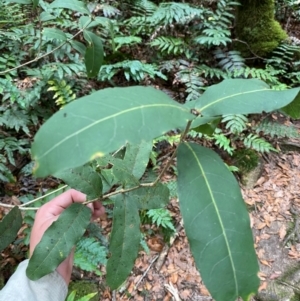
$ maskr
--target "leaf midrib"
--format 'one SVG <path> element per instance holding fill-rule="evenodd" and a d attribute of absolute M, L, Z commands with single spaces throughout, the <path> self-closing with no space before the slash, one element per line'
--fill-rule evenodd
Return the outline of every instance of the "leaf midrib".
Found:
<path fill-rule="evenodd" d="M 140 109 L 156 107 L 175 107 L 175 108 L 180 110 L 187 111 L 184 107 L 182 108 L 176 105 L 170 104 L 152 104 L 148 105 L 143 105 L 136 107 L 124 110 L 120 112 L 107 116 L 96 121 L 66 137 L 57 143 L 55 144 L 50 148 L 44 154 L 39 157 L 35 157 L 35 160 L 39 160 L 47 155 L 59 146 L 68 140 L 75 136 L 100 123 L 110 119 L 121 115 L 127 113 Z"/>
<path fill-rule="evenodd" d="M 274 91 L 271 89 L 260 89 L 258 90 L 249 91 L 245 92 L 241 92 L 234 94 L 229 95 L 211 102 L 203 107 L 201 109 L 201 107 L 199 108 L 200 112 L 202 112 L 207 108 L 217 103 L 229 98 L 234 97 L 245 94 L 249 94 L 258 92 L 267 91 Z M 201 98 L 200 99 L 201 101 Z"/>
<path fill-rule="evenodd" d="M 210 197 L 211 195 L 212 202 L 215 208 L 220 225 L 221 226 L 224 238 L 228 252 L 228 254 L 232 268 L 234 277 L 235 285 L 236 296 L 238 296 L 238 285 L 235 270 L 235 268 L 232 256 L 229 245 L 228 239 L 226 234 L 224 225 L 221 217 L 212 191 L 210 186 L 203 168 L 197 156 L 194 151 L 188 143 L 185 143 L 185 144 L 190 150 L 195 158 L 196 161 L 199 167 L 205 181 L 207 187 L 209 191 Z"/>

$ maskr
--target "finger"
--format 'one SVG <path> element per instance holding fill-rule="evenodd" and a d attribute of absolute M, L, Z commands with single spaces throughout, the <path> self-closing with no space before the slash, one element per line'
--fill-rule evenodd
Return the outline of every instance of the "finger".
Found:
<path fill-rule="evenodd" d="M 99 217 L 104 214 L 105 214 L 105 209 L 102 204 L 101 202 L 94 202 L 93 205 L 94 209 L 93 213 L 92 218 L 95 219 Z"/>
<path fill-rule="evenodd" d="M 72 189 L 70 189 L 52 200 L 41 207 L 42 210 L 39 210 L 43 213 L 48 216 L 50 215 L 52 216 L 56 216 L 61 214 L 63 210 L 64 210 L 68 207 L 73 203 L 77 202 L 81 203 L 85 201 L 86 201 L 86 195 L 76 190 Z"/>

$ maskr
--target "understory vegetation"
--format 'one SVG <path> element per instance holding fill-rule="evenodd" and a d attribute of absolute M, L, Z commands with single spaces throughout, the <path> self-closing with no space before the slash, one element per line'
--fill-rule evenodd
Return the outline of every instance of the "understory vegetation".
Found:
<path fill-rule="evenodd" d="M 299 132 L 293 124 L 283 125 L 272 118 L 272 112 L 279 111 L 293 120 L 300 118 L 299 82 L 300 78 L 300 41 L 291 26 L 300 22 L 300 7 L 298 1 L 271 1 L 195 0 L 170 2 L 142 0 L 106 1 L 56 0 L 52 2 L 41 0 L 0 0 L 0 132 L 0 191 L 2 196 L 9 193 L 7 183 L 16 183 L 23 177 L 31 177 L 33 164 L 35 175 L 40 177 L 53 176 L 73 188 L 81 190 L 88 195 L 89 202 L 99 199 L 107 202 L 114 223 L 109 243 L 95 224 L 78 225 L 87 231 L 85 236 L 69 236 L 76 245 L 75 266 L 101 276 L 99 265 L 107 265 L 107 283 L 113 289 L 118 289 L 130 272 L 139 249 L 146 246 L 139 224 L 150 223 L 161 229 L 166 241 L 177 231 L 167 208 L 170 197 L 177 197 L 177 190 L 162 182 L 163 173 L 171 170 L 175 178 L 178 174 L 178 194 L 185 228 L 196 264 L 209 291 L 216 300 L 234 300 L 240 296 L 245 300 L 258 289 L 257 266 L 250 227 L 241 220 L 248 222 L 249 218 L 232 171 L 250 170 L 249 153 L 256 160 L 263 153 L 280 151 L 275 142 L 283 138 L 299 138 Z M 31 203 L 36 196 L 23 194 L 20 209 L 26 208 L 28 202 L 37 208 L 66 188 L 62 186 L 51 195 Z M 225 187 L 217 187 L 210 175 L 217 172 L 223 175 Z M 37 279 L 52 271 L 44 267 L 35 274 L 30 272 L 29 265 L 28 278 Z M 158 160 L 166 145 L 172 148 L 168 163 Z M 17 209 L 12 209 L 2 223 L 22 218 Z M 244 259 L 247 272 L 245 277 L 236 270 L 235 264 Z M 25 212 L 24 221 L 29 226 L 33 224 L 34 212 Z M 2 249 L 13 241 L 19 229 L 16 225 L 10 239 L 1 245 Z M 219 284 L 231 273 L 234 280 L 225 287 Z M 219 254 L 210 250 L 226 247 L 230 255 Z M 81 211 L 85 218 L 89 214 L 81 208 L 72 207 L 68 214 Z M 30 228 L 24 230 L 23 244 L 28 245 Z M 206 180 L 192 186 L 193 178 L 200 182 L 200 172 Z M 196 198 L 199 193 L 203 195 L 204 203 L 199 205 Z M 226 267 L 215 268 L 226 257 Z M 240 218 L 231 223 L 229 213 Z M 226 208 L 220 195 L 226 192 Z M 44 255 L 38 254 L 31 259 L 36 262 Z M 248 258 L 241 258 L 237 253 L 246 253 Z M 207 217 L 198 220 L 207 209 Z M 193 235 L 202 227 L 204 233 Z M 130 215 L 130 225 L 124 218 Z M 53 259 L 59 260 L 53 249 Z M 59 131 L 62 141 L 55 137 Z M 232 234 L 237 228 L 243 232 Z M 177 166 L 172 165 L 177 155 Z M 224 237 L 223 246 L 218 238 Z M 205 237 L 208 232 L 214 239 Z M 221 155 L 226 165 L 214 151 Z M 120 240 L 125 248 L 120 250 Z M 211 273 L 216 275 L 212 282 Z"/>

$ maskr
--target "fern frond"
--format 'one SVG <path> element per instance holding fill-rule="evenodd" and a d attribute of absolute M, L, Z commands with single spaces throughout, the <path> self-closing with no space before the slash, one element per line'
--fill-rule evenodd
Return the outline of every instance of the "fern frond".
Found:
<path fill-rule="evenodd" d="M 245 137 L 243 141 L 244 145 L 248 148 L 251 148 L 257 151 L 262 153 L 264 152 L 268 152 L 273 151 L 277 152 L 277 150 L 268 142 L 264 139 L 259 137 L 260 136 L 253 134 L 251 134 L 246 137 Z"/>
<path fill-rule="evenodd" d="M 234 150 L 235 149 L 231 147 L 231 143 L 230 139 L 229 139 L 223 134 L 222 133 L 220 134 L 215 133 L 214 135 L 213 133 L 213 137 L 215 141 L 215 144 L 226 151 L 228 154 L 232 155 Z"/>
<path fill-rule="evenodd" d="M 149 78 L 159 77 L 166 80 L 166 76 L 159 71 L 156 65 L 152 64 L 145 64 L 137 60 L 131 61 L 127 60 L 115 64 L 109 65 L 103 65 L 100 70 L 99 76 L 99 80 L 104 81 L 108 79 L 109 80 L 121 70 L 122 70 L 127 81 L 131 79 L 135 81 L 139 81 L 143 80 L 147 76 L 151 77 Z"/>
<path fill-rule="evenodd" d="M 99 9 L 103 11 L 103 15 L 108 18 L 111 18 L 121 14 L 121 11 L 118 9 L 117 8 L 105 3 L 106 4 L 101 4 L 99 5 Z"/>
<path fill-rule="evenodd" d="M 154 3 L 152 1 L 146 0 L 136 0 L 132 6 L 131 6 L 133 14 L 140 16 L 150 16 L 157 10 L 158 6 Z"/>
<path fill-rule="evenodd" d="M 203 8 L 199 8 L 193 7 L 187 3 L 164 2 L 159 5 L 157 9 L 149 19 L 150 23 L 154 26 L 160 25 L 181 24 L 185 24 L 189 23 L 192 19 L 198 18 L 203 19 L 205 10 Z"/>
<path fill-rule="evenodd" d="M 277 122 L 273 122 L 266 120 L 264 120 L 255 127 L 256 134 L 262 132 L 267 135 L 270 135 L 273 139 L 276 135 L 276 137 L 281 138 L 287 137 L 288 138 L 300 138 L 300 133 L 298 129 L 294 126 L 290 125 L 288 126 Z"/>
<path fill-rule="evenodd" d="M 58 106 L 63 106 L 76 98 L 76 95 L 72 90 L 71 86 L 64 80 L 59 81 L 55 79 L 53 80 L 49 80 L 48 83 L 50 87 L 46 90 L 49 91 L 54 91 L 53 100 L 54 98 L 55 102 Z"/>
<path fill-rule="evenodd" d="M 163 37 L 158 37 L 151 41 L 149 45 L 154 46 L 158 48 L 162 53 L 173 54 L 175 55 L 183 53 L 185 51 L 186 47 L 184 40 L 180 38 L 169 37 L 165 37 L 161 36 Z"/>
<path fill-rule="evenodd" d="M 99 265 L 105 265 L 107 260 L 106 258 L 107 254 L 107 249 L 98 242 L 95 238 L 89 237 L 84 237 L 77 243 L 74 258 L 74 265 L 75 265 L 83 270 L 93 272 L 97 274 L 97 275 L 101 275 L 101 272 L 99 270 Z"/>
<path fill-rule="evenodd" d="M 241 55 L 239 51 L 230 51 L 226 52 L 220 49 L 219 49 L 214 52 L 215 59 L 219 60 L 218 65 L 224 70 L 228 70 L 226 71 L 232 72 L 236 70 L 240 70 L 240 69 L 245 67 L 245 60 Z"/>
<path fill-rule="evenodd" d="M 240 114 L 229 114 L 227 115 L 223 115 L 221 122 L 224 123 L 226 123 L 226 129 L 228 129 L 230 133 L 237 134 L 238 134 L 244 131 L 247 127 L 248 118 L 244 115 Z"/>
<path fill-rule="evenodd" d="M 155 224 L 159 227 L 162 227 L 166 229 L 169 229 L 175 232 L 176 230 L 172 222 L 172 218 L 170 214 L 169 210 L 163 208 L 160 208 L 156 209 L 151 209 L 147 211 L 147 216 L 151 218 L 153 224 Z"/>
<path fill-rule="evenodd" d="M 187 96 L 186 101 L 189 101 L 194 100 L 200 97 L 206 83 L 205 79 L 201 76 L 202 71 L 196 68 L 186 68 L 185 66 L 185 68 L 179 71 L 175 74 L 175 78 L 174 83 L 181 83 L 185 85 L 186 86 L 186 90 Z"/>
<path fill-rule="evenodd" d="M 119 36 L 121 37 L 116 37 L 115 36 L 114 41 L 116 45 L 115 51 L 116 51 L 120 48 L 125 45 L 127 46 L 137 44 L 142 42 L 142 39 L 140 37 L 134 36 Z"/>
<path fill-rule="evenodd" d="M 194 38 L 194 42 L 201 45 L 208 46 L 218 46 L 222 45 L 226 47 L 227 43 L 231 43 L 230 34 L 231 34 L 229 30 L 225 29 L 223 29 L 219 27 L 220 28 L 208 28 L 203 30 L 201 36 L 198 36 Z"/>
<path fill-rule="evenodd" d="M 238 77 L 247 78 L 256 78 L 262 80 L 266 82 L 272 86 L 278 85 L 280 82 L 278 78 L 278 76 L 282 74 L 282 72 L 283 71 L 274 69 L 272 66 L 267 66 L 266 69 L 255 68 L 245 67 L 238 69 L 233 70 L 230 72 L 230 76 L 234 78 L 240 78 Z"/>

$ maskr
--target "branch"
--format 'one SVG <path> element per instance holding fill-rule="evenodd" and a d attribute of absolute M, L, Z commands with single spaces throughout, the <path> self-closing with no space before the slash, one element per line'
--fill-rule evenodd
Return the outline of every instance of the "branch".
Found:
<path fill-rule="evenodd" d="M 41 207 L 24 207 L 35 202 L 46 197 L 59 191 L 69 186 L 67 185 L 65 185 L 61 187 L 44 195 L 34 199 L 26 203 L 22 204 L 16 207 L 20 208 L 19 209 L 24 211 L 29 210 L 37 210 Z M 14 208 L 16 205 L 5 204 L 1 202 L 0 203 L 0 207 L 9 208 Z"/>
<path fill-rule="evenodd" d="M 57 50 L 59 49 L 72 40 L 81 33 L 85 30 L 92 21 L 90 21 L 79 31 L 70 38 L 68 39 L 64 42 L 55 48 L 51 51 L 41 56 L 34 58 L 34 59 L 27 62 L 16 67 L 9 69 L 3 70 L 5 71 L 0 72 L 0 75 L 3 75 L 9 72 L 13 71 L 30 64 L 39 60 L 53 53 Z"/>
<path fill-rule="evenodd" d="M 248 49 L 255 57 L 260 59 L 264 60 L 266 59 L 262 57 L 253 52 L 250 46 L 247 42 L 237 39 L 232 39 L 232 41 L 240 42 L 241 43 L 245 44 L 248 48 Z"/>
<path fill-rule="evenodd" d="M 19 209 L 24 211 L 29 210 L 37 210 L 40 208 L 38 207 L 25 207 L 17 206 L 19 208 Z M 0 207 L 8 208 L 12 208 L 16 207 L 16 206 L 16 205 L 5 204 L 0 202 Z"/>
<path fill-rule="evenodd" d="M 18 207 L 21 209 L 20 207 L 24 207 L 37 201 L 44 198 L 61 190 L 69 186 L 67 185 L 65 185 L 57 189 L 46 194 L 34 199 L 35 200 L 32 200 L 21 205 Z"/>

